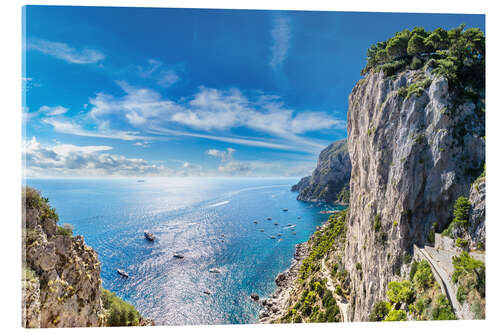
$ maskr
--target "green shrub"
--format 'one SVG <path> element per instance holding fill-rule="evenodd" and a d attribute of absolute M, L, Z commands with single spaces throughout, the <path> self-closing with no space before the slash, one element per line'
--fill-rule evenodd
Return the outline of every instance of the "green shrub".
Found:
<path fill-rule="evenodd" d="M 460 238 L 461 237 L 457 237 L 455 241 L 455 246 L 461 248 L 466 248 L 468 244 L 468 240 Z"/>
<path fill-rule="evenodd" d="M 58 226 L 57 229 L 57 233 L 60 235 L 71 237 L 73 234 L 73 226 L 70 224 L 64 224 L 64 226 Z"/>
<path fill-rule="evenodd" d="M 432 319 L 435 320 L 455 320 L 457 319 L 452 310 L 452 308 L 448 301 L 448 299 L 443 295 L 439 295 L 435 304 L 432 310 Z"/>
<path fill-rule="evenodd" d="M 376 232 L 380 231 L 382 225 L 381 222 L 381 218 L 380 214 L 377 214 L 375 217 L 373 227 L 375 231 Z"/>
<path fill-rule="evenodd" d="M 414 275 L 412 280 L 414 284 L 417 289 L 422 291 L 427 289 L 431 287 L 435 281 L 432 272 L 430 265 L 427 260 L 420 260 L 422 261 L 418 262 L 417 269 Z"/>
<path fill-rule="evenodd" d="M 405 254 L 403 258 L 403 262 L 405 265 L 410 263 L 412 259 L 412 258 L 411 254 Z"/>
<path fill-rule="evenodd" d="M 404 60 L 394 61 L 389 63 L 385 63 L 378 68 L 381 69 L 386 77 L 389 77 L 396 74 L 400 71 L 406 67 L 406 63 Z"/>
<path fill-rule="evenodd" d="M 422 316 L 424 313 L 427 308 L 428 310 L 430 303 L 431 305 L 432 299 L 427 295 L 423 295 L 416 299 L 413 307 L 414 311 L 417 316 Z"/>
<path fill-rule="evenodd" d="M 414 298 L 415 294 L 412 286 L 410 281 L 406 280 L 401 282 L 395 281 L 391 281 L 388 285 L 387 296 L 390 302 L 394 304 L 402 303 L 406 303 L 408 304 L 412 302 Z"/>
<path fill-rule="evenodd" d="M 459 286 L 457 290 L 457 294 L 456 296 L 458 301 L 462 304 L 465 300 L 467 296 L 467 291 L 463 286 Z"/>
<path fill-rule="evenodd" d="M 463 292 L 468 294 L 474 291 L 478 292 L 481 297 L 485 298 L 485 264 L 482 262 L 471 257 L 467 252 L 463 251 L 459 256 L 454 256 L 452 259 L 454 270 L 452 277 L 453 283 L 458 283 L 459 287 L 461 286 L 464 290 Z"/>
<path fill-rule="evenodd" d="M 412 59 L 410 66 L 410 67 L 412 70 L 416 70 L 421 68 L 423 64 L 422 60 L 415 56 Z"/>
<path fill-rule="evenodd" d="M 469 212 L 471 204 L 469 200 L 465 197 L 461 196 L 455 201 L 454 208 L 454 217 L 452 221 L 445 231 L 443 231 L 443 235 L 451 237 L 456 233 L 462 234 L 466 229 L 469 225 Z"/>
<path fill-rule="evenodd" d="M 410 269 L 410 280 L 413 280 L 415 274 L 418 268 L 418 263 L 417 261 L 413 261 L 413 262 Z"/>
<path fill-rule="evenodd" d="M 369 316 L 369 321 L 375 322 L 376 321 L 382 321 L 388 314 L 391 309 L 391 306 L 389 302 L 382 301 L 378 301 L 380 302 L 375 303 Z"/>
<path fill-rule="evenodd" d="M 430 78 L 426 78 L 426 79 L 416 82 L 412 84 L 407 87 L 407 93 L 405 99 L 409 98 L 413 95 L 420 97 L 423 93 L 430 85 L 432 81 Z"/>
<path fill-rule="evenodd" d="M 305 280 L 314 272 L 318 271 L 320 267 L 319 260 L 324 257 L 325 254 L 332 249 L 336 241 L 345 236 L 345 224 L 347 213 L 347 209 L 330 216 L 326 226 L 324 229 L 315 233 L 312 238 L 312 245 L 310 253 L 303 261 L 299 269 L 299 282 L 303 282 Z"/>
<path fill-rule="evenodd" d="M 406 321 L 407 319 L 406 312 L 402 310 L 391 310 L 383 321 Z"/>
<path fill-rule="evenodd" d="M 107 326 L 135 326 L 139 325 L 140 318 L 139 314 L 133 305 L 124 301 L 120 298 L 116 296 L 116 294 L 109 291 L 110 290 L 103 289 L 101 296 L 103 306 L 107 311 L 106 322 Z"/>

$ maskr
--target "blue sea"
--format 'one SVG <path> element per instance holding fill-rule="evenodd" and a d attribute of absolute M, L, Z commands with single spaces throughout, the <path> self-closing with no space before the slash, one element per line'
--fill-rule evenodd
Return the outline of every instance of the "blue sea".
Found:
<path fill-rule="evenodd" d="M 290 178 L 157 178 L 139 182 L 135 179 L 49 179 L 29 179 L 25 183 L 41 191 L 42 195 L 48 198 L 60 217 L 60 224 L 68 223 L 73 225 L 75 234 L 83 235 L 87 244 L 97 250 L 101 263 L 103 286 L 136 306 L 143 316 L 154 319 L 157 325 L 233 324 L 254 323 L 261 307 L 248 296 L 254 292 L 263 297 L 269 296 L 275 289 L 274 277 L 290 266 L 296 244 L 306 241 L 329 216 L 319 212 L 325 209 L 342 208 L 296 201 L 296 195 L 289 188 L 299 180 Z M 152 231 L 158 237 L 154 243 L 144 239 L 144 230 Z M 117 274 L 117 268 L 125 270 L 131 276 L 127 279 Z M 183 254 L 183 259 L 173 258 L 174 253 Z M 218 269 L 221 273 L 209 273 L 212 268 Z"/>

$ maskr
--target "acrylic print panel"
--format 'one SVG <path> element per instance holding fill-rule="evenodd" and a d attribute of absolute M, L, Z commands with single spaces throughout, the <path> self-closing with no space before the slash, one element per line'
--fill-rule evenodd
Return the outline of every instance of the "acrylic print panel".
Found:
<path fill-rule="evenodd" d="M 485 318 L 485 102 L 485 28 L 483 15 L 422 14 L 341 12 L 26 6 L 24 12 L 23 119 L 24 123 L 23 252 L 23 326 L 46 327 L 177 325 L 469 319 Z"/>

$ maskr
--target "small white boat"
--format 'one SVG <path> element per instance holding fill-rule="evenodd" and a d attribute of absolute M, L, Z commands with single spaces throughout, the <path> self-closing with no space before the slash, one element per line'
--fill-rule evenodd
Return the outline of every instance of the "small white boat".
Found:
<path fill-rule="evenodd" d="M 209 269 L 209 273 L 213 273 L 218 274 L 222 272 L 220 270 L 216 268 L 211 268 L 213 269 Z"/>
<path fill-rule="evenodd" d="M 184 255 L 178 253 L 174 253 L 173 257 L 175 258 L 182 259 L 184 258 Z"/>
<path fill-rule="evenodd" d="M 155 235 L 154 237 L 153 233 L 149 232 L 144 232 L 144 235 L 146 239 L 150 241 L 154 241 L 155 239 Z"/>
<path fill-rule="evenodd" d="M 207 290 L 202 292 L 207 295 L 211 295 L 213 293 L 211 291 Z"/>
<path fill-rule="evenodd" d="M 120 269 L 117 269 L 118 274 L 119 274 L 124 277 L 127 278 L 129 277 L 128 273 Z"/>

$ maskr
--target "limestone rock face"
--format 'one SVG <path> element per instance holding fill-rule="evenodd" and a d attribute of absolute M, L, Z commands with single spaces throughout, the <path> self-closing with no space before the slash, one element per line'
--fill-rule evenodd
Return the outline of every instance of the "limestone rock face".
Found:
<path fill-rule="evenodd" d="M 470 226 L 468 232 L 468 237 L 470 237 L 472 247 L 478 247 L 484 250 L 486 234 L 485 225 L 485 218 L 486 210 L 485 206 L 486 200 L 486 189 L 485 176 L 475 181 L 471 189 L 469 199 L 471 203 L 471 208 L 469 220 Z"/>
<path fill-rule="evenodd" d="M 293 186 L 291 190 L 299 192 L 297 200 L 316 202 L 316 201 L 334 203 L 337 199 L 337 195 L 349 181 L 351 170 L 351 165 L 347 148 L 347 139 L 343 139 L 332 143 L 321 152 L 319 156 L 317 166 L 312 175 L 302 178 L 299 183 Z"/>
<path fill-rule="evenodd" d="M 484 124 L 484 114 L 471 102 L 460 102 L 449 89 L 447 80 L 422 70 L 407 70 L 392 78 L 384 77 L 383 72 L 371 72 L 354 87 L 349 97 L 348 126 L 348 147 L 352 168 L 350 182 L 350 210 L 347 229 L 347 243 L 344 256 L 351 280 L 351 298 L 348 310 L 348 320 L 366 321 L 373 304 L 384 297 L 387 284 L 399 271 L 404 254 L 412 252 L 413 244 L 424 245 L 434 221 L 438 230 L 444 229 L 452 219 L 454 201 L 460 196 L 469 196 L 471 184 L 481 171 L 485 159 Z M 406 94 L 412 84 L 428 81 L 413 94 Z M 362 277 L 356 273 L 356 263 L 360 263 L 364 269 Z M 482 210 L 476 204 L 478 216 Z"/>
<path fill-rule="evenodd" d="M 23 217 L 25 232 L 23 251 L 26 268 L 35 276 L 23 284 L 23 327 L 74 327 L 103 326 L 104 310 L 101 303 L 101 289 L 100 266 L 97 254 L 92 248 L 86 246 L 82 236 L 57 235 L 57 227 L 55 219 L 44 215 L 39 208 L 25 206 Z"/>

